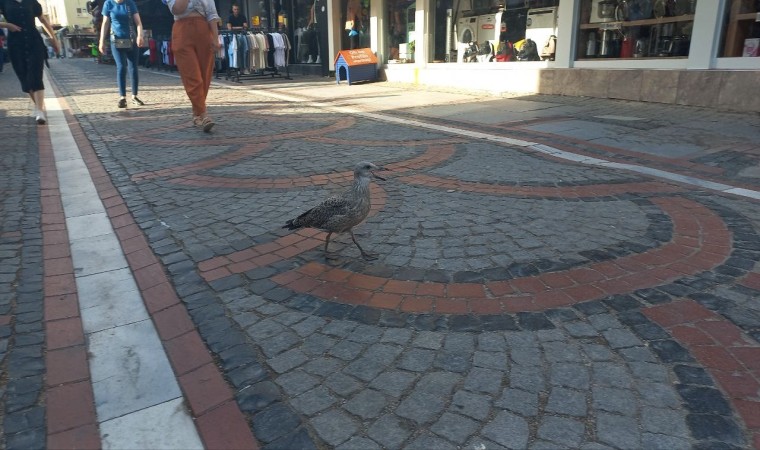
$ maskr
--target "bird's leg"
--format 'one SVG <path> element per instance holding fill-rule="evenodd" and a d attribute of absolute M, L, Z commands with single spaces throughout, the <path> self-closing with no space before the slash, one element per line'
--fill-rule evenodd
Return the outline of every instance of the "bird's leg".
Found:
<path fill-rule="evenodd" d="M 355 238 L 353 231 L 354 230 L 349 230 L 352 240 L 358 248 L 360 250 L 361 254 L 365 260 L 374 260 L 378 258 L 377 254 L 366 252 L 364 251 Z"/>
<path fill-rule="evenodd" d="M 336 256 L 329 253 L 328 252 L 328 247 L 330 239 L 332 232 L 329 232 L 326 237 L 326 241 L 325 243 L 324 250 L 325 258 L 328 259 L 334 259 L 338 258 Z"/>

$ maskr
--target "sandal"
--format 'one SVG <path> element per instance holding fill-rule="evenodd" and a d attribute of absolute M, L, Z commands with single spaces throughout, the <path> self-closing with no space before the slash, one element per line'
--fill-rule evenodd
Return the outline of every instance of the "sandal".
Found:
<path fill-rule="evenodd" d="M 201 119 L 200 127 L 201 126 L 204 132 L 209 133 L 215 124 L 215 123 L 210 117 L 206 116 Z"/>

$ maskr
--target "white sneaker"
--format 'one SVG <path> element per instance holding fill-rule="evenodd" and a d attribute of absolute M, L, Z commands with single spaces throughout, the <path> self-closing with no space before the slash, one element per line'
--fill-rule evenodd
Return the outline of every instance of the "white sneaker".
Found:
<path fill-rule="evenodd" d="M 314 62 L 311 55 L 310 55 L 308 59 L 307 64 L 312 64 Z"/>
<path fill-rule="evenodd" d="M 318 55 L 315 62 L 318 64 L 321 64 L 321 57 L 319 56 Z"/>
<path fill-rule="evenodd" d="M 46 117 L 45 112 L 41 111 L 37 111 L 37 113 L 35 117 L 37 124 L 42 125 L 46 124 Z"/>

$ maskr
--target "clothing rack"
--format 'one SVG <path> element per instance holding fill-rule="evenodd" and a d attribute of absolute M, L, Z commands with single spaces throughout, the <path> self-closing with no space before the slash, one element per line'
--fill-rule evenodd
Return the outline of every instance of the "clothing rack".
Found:
<path fill-rule="evenodd" d="M 292 79 L 289 74 L 288 59 L 288 52 L 292 50 L 289 39 L 284 33 L 272 32 L 265 32 L 257 27 L 246 30 L 219 30 L 221 48 L 215 59 L 215 71 L 217 79 L 221 78 L 221 74 L 225 74 L 225 79 L 240 83 L 244 80 L 266 77 L 273 78 L 277 77 L 287 79 Z M 266 50 L 262 50 L 261 47 L 241 51 L 237 46 L 243 42 L 238 40 L 240 36 L 252 37 L 253 35 L 257 46 L 266 43 Z M 251 41 L 247 39 L 243 45 L 250 45 Z M 274 34 L 278 35 L 281 42 L 275 40 Z M 250 64 L 253 60 L 258 64 Z M 281 54 L 275 55 L 278 50 Z M 230 61 L 233 56 L 236 60 Z M 280 70 L 284 68 L 285 74 Z M 243 61 L 239 60 L 242 55 Z"/>

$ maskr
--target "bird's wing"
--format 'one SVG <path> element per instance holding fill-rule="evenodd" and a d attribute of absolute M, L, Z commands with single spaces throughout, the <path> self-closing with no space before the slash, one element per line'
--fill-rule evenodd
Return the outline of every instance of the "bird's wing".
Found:
<path fill-rule="evenodd" d="M 334 196 L 328 198 L 320 204 L 298 216 L 293 222 L 301 227 L 321 228 L 338 217 L 346 215 L 350 210 L 351 203 L 346 199 L 338 196 Z"/>

